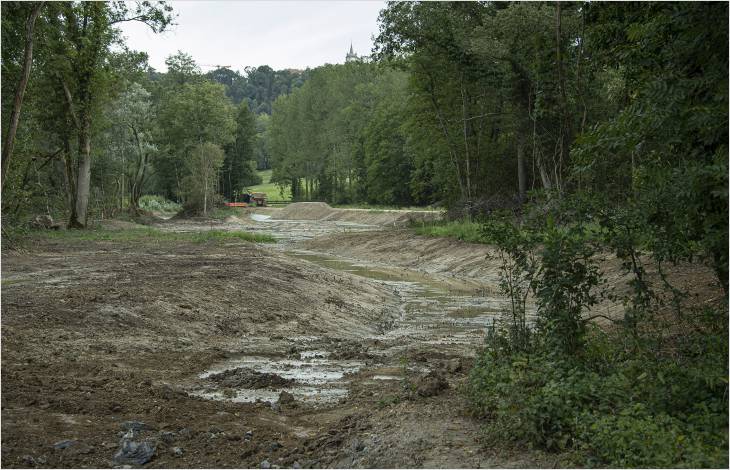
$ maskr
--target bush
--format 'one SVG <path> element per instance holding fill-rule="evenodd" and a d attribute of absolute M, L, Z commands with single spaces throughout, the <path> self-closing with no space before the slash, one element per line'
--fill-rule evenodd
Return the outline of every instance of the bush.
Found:
<path fill-rule="evenodd" d="M 168 200 L 161 196 L 153 195 L 145 195 L 140 198 L 139 204 L 141 210 L 152 212 L 152 211 L 168 213 L 178 213 L 181 209 L 181 205 L 173 201 Z"/>
<path fill-rule="evenodd" d="M 506 319 L 492 328 L 470 374 L 466 392 L 477 415 L 489 419 L 487 431 L 491 440 L 517 442 L 561 453 L 566 465 L 604 467 L 726 467 L 728 463 L 728 336 L 726 311 L 688 309 L 681 314 L 684 330 L 668 339 L 665 332 L 640 326 L 654 318 L 651 314 L 631 315 L 631 322 L 619 322 L 607 333 L 587 322 L 584 311 L 597 301 L 603 280 L 593 261 L 607 233 L 616 235 L 619 231 L 602 229 L 606 224 L 584 223 L 578 210 L 559 227 L 548 214 L 542 223 L 538 218 L 519 227 L 510 221 L 492 220 L 484 225 L 484 235 L 500 247 L 502 263 L 502 292 L 513 300 Z M 636 255 L 638 239 L 615 236 L 613 246 L 625 260 Z M 630 307 L 637 310 L 654 308 L 653 297 L 644 295 L 645 286 L 634 282 L 635 290 L 648 302 L 628 301 Z M 525 319 L 525 303 L 528 295 L 536 300 L 538 318 L 531 326 Z M 629 262 L 624 267 L 639 278 L 644 272 Z M 671 348 L 657 347 L 671 340 Z"/>
<path fill-rule="evenodd" d="M 581 360 L 556 360 L 536 351 L 532 354 L 502 354 L 489 347 L 481 353 L 471 373 L 467 392 L 476 414 L 489 419 L 488 438 L 523 443 L 553 451 L 562 451 L 568 465 L 603 467 L 727 467 L 727 382 L 714 383 L 692 372 L 691 364 L 659 359 L 650 355 L 637 358 L 610 345 L 620 343 L 612 336 L 609 343 L 594 334 L 588 336 L 587 346 L 593 347 L 602 358 L 587 355 Z M 699 365 L 717 370 L 718 360 Z"/>

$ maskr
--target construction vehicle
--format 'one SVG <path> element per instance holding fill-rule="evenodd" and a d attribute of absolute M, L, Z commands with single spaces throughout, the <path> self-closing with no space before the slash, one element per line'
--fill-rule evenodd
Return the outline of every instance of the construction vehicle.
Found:
<path fill-rule="evenodd" d="M 265 207 L 267 204 L 267 194 L 262 192 L 258 192 L 254 193 L 251 193 L 251 201 L 256 203 L 256 206 L 261 207 Z"/>
<path fill-rule="evenodd" d="M 254 204 L 258 207 L 263 207 L 267 205 L 267 194 L 262 192 L 252 193 L 248 191 L 242 195 L 243 202 L 229 202 L 225 203 L 226 206 L 231 207 L 248 207 Z"/>

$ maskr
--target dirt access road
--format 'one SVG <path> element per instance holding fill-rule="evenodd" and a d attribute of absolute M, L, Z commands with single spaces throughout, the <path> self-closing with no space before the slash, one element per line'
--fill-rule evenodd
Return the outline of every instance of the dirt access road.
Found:
<path fill-rule="evenodd" d="M 408 216 L 400 213 L 339 214 L 326 208 L 311 206 L 246 212 L 222 221 L 204 219 L 159 221 L 156 227 L 168 231 L 241 230 L 272 233 L 280 242 L 271 246 L 238 241 L 183 242 L 149 238 L 84 241 L 67 237 L 40 239 L 25 251 L 2 254 L 2 465 L 6 467 L 244 467 L 267 468 L 355 467 L 478 467 L 550 465 L 537 454 L 497 449 L 480 440 L 479 423 L 469 417 L 460 388 L 487 325 L 505 302 L 496 295 L 496 265 L 486 247 L 417 237 L 397 225 Z"/>

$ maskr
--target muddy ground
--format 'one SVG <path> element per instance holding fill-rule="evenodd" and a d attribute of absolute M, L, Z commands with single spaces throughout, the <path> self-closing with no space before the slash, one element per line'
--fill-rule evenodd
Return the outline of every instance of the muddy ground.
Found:
<path fill-rule="evenodd" d="M 280 219 L 272 208 L 219 221 L 199 219 L 159 221 L 155 226 L 166 231 L 243 230 L 270 233 L 280 241 L 272 246 L 225 240 L 200 243 L 146 239 L 122 242 L 42 238 L 23 250 L 2 253 L 2 465 L 6 467 L 303 467 L 546 467 L 555 460 L 531 451 L 496 448 L 481 439 L 480 423 L 470 417 L 460 389 L 488 325 L 506 301 L 497 294 L 497 266 L 486 247 L 415 237 L 406 229 L 348 220 Z M 126 458 L 132 455 L 148 461 L 141 466 Z M 451 256 L 437 256 L 450 247 Z"/>

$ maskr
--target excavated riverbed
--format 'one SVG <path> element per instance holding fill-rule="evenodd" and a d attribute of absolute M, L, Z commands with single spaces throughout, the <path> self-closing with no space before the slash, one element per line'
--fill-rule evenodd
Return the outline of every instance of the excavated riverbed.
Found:
<path fill-rule="evenodd" d="M 2 380 L 2 465 L 8 467 L 113 467 L 124 440 L 153 451 L 144 467 L 239 467 L 303 468 L 539 466 L 550 465 L 535 454 L 491 448 L 480 440 L 480 422 L 471 417 L 459 389 L 488 327 L 506 303 L 498 296 L 496 268 L 480 247 L 454 249 L 460 258 L 436 259 L 409 250 L 383 248 L 404 237 L 406 229 L 381 225 L 411 216 L 405 210 L 376 215 L 363 212 L 322 212 L 327 220 L 283 219 L 270 209 L 246 211 L 224 220 L 171 218 L 154 224 L 160 230 L 189 232 L 223 230 L 271 233 L 279 243 L 262 245 L 236 240 L 184 241 L 150 237 L 92 240 L 74 237 L 37 237 L 27 250 L 3 253 Z M 358 251 L 349 244 L 360 236 L 384 249 Z M 413 241 L 428 253 L 431 241 Z"/>
<path fill-rule="evenodd" d="M 323 235 L 381 230 L 379 226 L 337 221 L 279 219 L 253 212 L 248 220 L 230 218 L 214 227 L 218 229 L 235 230 L 245 226 L 246 230 L 270 234 L 279 240 L 274 249 L 292 258 L 314 264 L 326 270 L 368 279 L 382 290 L 392 293 L 396 300 L 388 308 L 389 313 L 377 322 L 375 332 L 362 334 L 349 340 L 353 350 L 363 352 L 357 360 L 339 357 L 330 348 L 338 343 L 328 343 L 328 337 L 294 337 L 277 340 L 288 353 L 284 355 L 258 356 L 259 351 L 240 355 L 215 364 L 198 374 L 199 381 L 192 387 L 191 394 L 209 399 L 237 402 L 264 402 L 276 407 L 283 392 L 310 406 L 325 407 L 346 401 L 349 387 L 359 373 L 366 375 L 375 370 L 390 366 L 413 350 L 424 351 L 444 357 L 473 357 L 483 341 L 486 331 L 510 305 L 497 292 L 497 285 L 472 279 L 462 279 L 377 263 L 367 262 L 299 248 L 299 243 Z M 249 383 L 239 387 L 206 380 L 213 375 L 237 370 L 269 374 L 292 382 L 252 388 Z M 371 374 L 370 384 L 375 385 L 382 380 L 403 380 L 407 374 L 429 373 L 433 367 L 421 365 L 417 367 L 404 367 L 396 374 Z M 256 350 L 249 341 L 248 348 Z"/>

